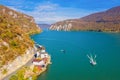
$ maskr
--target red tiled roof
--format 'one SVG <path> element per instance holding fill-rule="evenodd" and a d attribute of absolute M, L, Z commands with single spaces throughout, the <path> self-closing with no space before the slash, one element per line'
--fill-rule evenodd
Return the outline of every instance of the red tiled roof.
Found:
<path fill-rule="evenodd" d="M 37 66 L 37 67 L 39 71 L 43 69 L 42 68 L 41 66 Z"/>
<path fill-rule="evenodd" d="M 33 62 L 40 62 L 42 60 L 37 59 L 33 59 Z"/>
<path fill-rule="evenodd" d="M 46 62 L 48 59 L 49 58 L 44 58 L 42 59 Z"/>

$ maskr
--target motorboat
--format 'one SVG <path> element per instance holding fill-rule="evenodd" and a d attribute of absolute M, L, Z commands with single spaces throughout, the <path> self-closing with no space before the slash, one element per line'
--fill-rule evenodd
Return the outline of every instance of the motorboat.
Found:
<path fill-rule="evenodd" d="M 90 63 L 91 65 L 95 66 L 97 63 L 95 59 L 96 59 L 96 55 L 93 57 L 90 53 L 90 55 L 87 54 L 88 59 L 89 57 Z"/>

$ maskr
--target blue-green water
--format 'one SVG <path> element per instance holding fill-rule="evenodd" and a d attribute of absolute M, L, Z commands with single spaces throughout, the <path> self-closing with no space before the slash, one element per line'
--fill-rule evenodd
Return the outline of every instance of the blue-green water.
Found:
<path fill-rule="evenodd" d="M 120 80 L 120 34 L 116 33 L 111 33 L 93 32 L 66 32 L 48 31 L 44 31 L 44 32 L 40 34 L 34 35 L 32 37 L 36 42 L 45 46 L 47 51 L 52 57 L 52 64 L 48 66 L 48 70 L 38 77 L 38 80 Z M 93 66 L 90 65 L 89 60 L 86 55 L 91 53 L 92 54 L 96 54 L 97 56 L 96 61 L 97 59 L 97 65 L 93 67 Z M 67 52 L 61 54 L 60 50 L 63 49 Z"/>

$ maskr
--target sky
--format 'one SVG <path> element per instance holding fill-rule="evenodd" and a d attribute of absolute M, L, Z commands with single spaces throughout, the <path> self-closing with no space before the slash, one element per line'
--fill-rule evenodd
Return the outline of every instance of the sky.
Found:
<path fill-rule="evenodd" d="M 0 0 L 0 4 L 3 5 L 7 6 L 13 9 L 18 11 L 29 15 L 34 17 L 34 18 L 36 22 L 36 23 L 41 24 L 45 23 L 50 24 L 55 23 L 55 22 L 64 20 L 69 19 L 81 18 L 81 17 L 97 12 L 104 11 L 108 9 L 116 6 L 120 6 L 120 0 Z"/>

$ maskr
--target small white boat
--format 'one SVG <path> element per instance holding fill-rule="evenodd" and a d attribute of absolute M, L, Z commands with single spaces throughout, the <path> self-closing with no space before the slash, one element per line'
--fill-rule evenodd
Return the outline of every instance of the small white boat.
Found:
<path fill-rule="evenodd" d="M 90 61 L 90 65 L 91 63 L 94 67 L 97 63 L 95 59 L 96 57 L 96 56 L 95 54 L 94 59 L 92 55 L 89 56 L 89 55 L 86 56 L 88 57 Z"/>
<path fill-rule="evenodd" d="M 65 50 L 61 49 L 63 50 L 59 50 L 64 53 L 65 53 Z"/>

